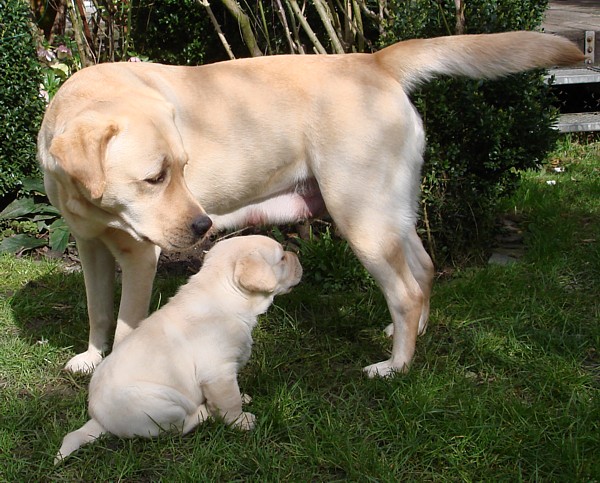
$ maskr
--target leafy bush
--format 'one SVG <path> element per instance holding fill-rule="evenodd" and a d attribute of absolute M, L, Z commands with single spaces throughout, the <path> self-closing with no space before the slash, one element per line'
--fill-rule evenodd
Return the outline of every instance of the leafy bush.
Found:
<path fill-rule="evenodd" d="M 203 7 L 195 0 L 135 0 L 132 6 L 132 37 L 137 52 L 155 61 L 168 64 L 187 65 L 197 65 L 205 62 L 206 52 L 213 46 L 218 46 L 218 39 Z"/>
<path fill-rule="evenodd" d="M 21 0 L 0 0 L 0 25 L 2 32 L 0 43 L 0 120 L 0 131 L 2 135 L 0 146 L 0 207 L 15 195 L 25 177 L 39 174 L 36 158 L 36 138 L 42 118 L 44 103 L 40 96 L 39 89 L 41 79 L 40 68 L 37 60 L 28 2 Z"/>
<path fill-rule="evenodd" d="M 61 216 L 58 210 L 47 202 L 45 191 L 42 180 L 38 178 L 33 179 L 29 178 L 22 181 L 23 187 L 23 195 L 8 205 L 5 209 L 0 212 L 0 252 L 17 253 L 46 246 L 59 253 L 65 252 L 70 240 L 70 231 L 65 221 Z"/>
<path fill-rule="evenodd" d="M 427 136 L 423 188 L 423 227 L 428 233 L 429 247 L 437 259 L 462 257 L 471 248 L 485 247 L 491 235 L 495 209 L 500 197 L 513 190 L 518 180 L 518 170 L 536 167 L 556 142 L 556 133 L 551 127 L 558 113 L 551 107 L 552 96 L 539 71 L 486 82 L 462 79 L 437 79 L 413 94 L 413 101 L 423 117 Z M 382 43 L 386 45 L 401 39 L 430 37 L 453 34 L 456 22 L 455 0 L 393 0 L 390 4 L 390 20 Z M 488 33 L 521 29 L 534 30 L 540 23 L 547 5 L 545 0 L 470 0 L 465 3 L 465 33 Z"/>
<path fill-rule="evenodd" d="M 304 272 L 303 279 L 305 283 L 309 283 L 321 287 L 326 291 L 338 292 L 343 291 L 363 290 L 367 288 L 375 286 L 375 282 L 354 255 L 347 243 L 341 243 L 333 234 L 330 225 L 320 228 L 318 236 L 311 228 L 308 240 L 296 238 L 298 244 Z"/>

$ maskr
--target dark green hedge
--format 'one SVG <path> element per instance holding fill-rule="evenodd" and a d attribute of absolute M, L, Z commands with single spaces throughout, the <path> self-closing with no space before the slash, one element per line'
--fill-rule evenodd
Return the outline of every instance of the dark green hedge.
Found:
<path fill-rule="evenodd" d="M 153 61 L 169 64 L 184 65 L 197 65 L 206 62 L 208 56 L 224 56 L 213 27 L 203 7 L 195 0 L 133 0 L 132 7 L 132 37 L 137 53 L 148 57 Z"/>
<path fill-rule="evenodd" d="M 0 204 L 13 196 L 18 190 L 24 177 L 39 174 L 36 159 L 36 138 L 40 125 L 44 107 L 44 103 L 39 94 L 39 87 L 41 80 L 40 67 L 37 58 L 28 2 L 23 0 L 0 0 L 0 134 L 2 141 L 0 145 Z"/>
<path fill-rule="evenodd" d="M 480 81 L 445 78 L 434 80 L 412 95 L 413 101 L 424 120 L 427 137 L 423 187 L 423 231 L 431 234 L 428 245 L 438 259 L 464 257 L 471 248 L 486 247 L 493 232 L 493 222 L 499 200 L 513 190 L 518 180 L 518 171 L 537 166 L 554 145 L 557 134 L 551 127 L 558 113 L 551 107 L 552 96 L 539 71 L 511 76 L 497 81 Z M 429 37 L 453 34 L 456 21 L 454 0 L 392 0 L 388 7 L 393 14 L 382 43 L 386 45 L 400 39 Z M 465 14 L 465 33 L 488 33 L 513 30 L 534 30 L 540 25 L 547 4 L 547 0 L 467 0 Z"/>

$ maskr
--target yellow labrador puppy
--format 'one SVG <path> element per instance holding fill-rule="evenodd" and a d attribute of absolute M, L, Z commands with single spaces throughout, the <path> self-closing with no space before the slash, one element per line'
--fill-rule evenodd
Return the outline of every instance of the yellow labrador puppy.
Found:
<path fill-rule="evenodd" d="M 565 38 L 533 32 L 511 32 L 498 34 L 453 36 L 400 42 L 375 53 L 319 56 L 275 56 L 231 61 L 196 67 L 181 67 L 142 63 L 103 64 L 80 70 L 65 83 L 48 108 L 39 134 L 38 151 L 48 196 L 67 221 L 76 237 L 85 278 L 90 326 L 88 349 L 67 362 L 67 370 L 88 371 L 101 361 L 114 327 L 113 292 L 115 258 L 122 268 L 123 285 L 114 341 L 116 345 L 146 316 L 159 250 L 189 247 L 209 230 L 298 221 L 327 210 L 362 263 L 382 288 L 391 314 L 393 339 L 391 358 L 365 368 L 370 377 L 407 369 L 413 357 L 417 335 L 426 329 L 434 267 L 415 231 L 425 136 L 421 119 L 409 100 L 410 90 L 435 75 L 493 78 L 534 68 L 577 63 L 584 58 L 580 50 Z"/>
<path fill-rule="evenodd" d="M 288 292 L 301 280 L 302 269 L 296 255 L 283 249 L 279 243 L 264 236 L 249 236 L 230 239 L 216 244 L 207 254 L 202 269 L 188 281 L 168 303 L 148 318 L 110 354 L 94 373 L 89 387 L 89 412 L 91 419 L 81 428 L 66 435 L 55 461 L 57 463 L 81 446 L 107 433 L 123 437 L 153 437 L 164 431 L 175 430 L 185 434 L 211 416 L 222 418 L 226 423 L 247 430 L 254 426 L 254 414 L 242 411 L 242 398 L 237 381 L 237 372 L 250 358 L 252 341 L 251 332 L 256 324 L 258 315 L 266 311 L 276 295 Z"/>

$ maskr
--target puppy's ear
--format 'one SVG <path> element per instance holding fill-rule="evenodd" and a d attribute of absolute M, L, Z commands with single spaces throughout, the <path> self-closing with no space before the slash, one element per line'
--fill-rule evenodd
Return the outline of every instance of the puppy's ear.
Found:
<path fill-rule="evenodd" d="M 70 123 L 64 133 L 57 136 L 53 139 L 49 150 L 51 155 L 55 157 L 60 167 L 70 176 L 84 187 L 89 192 L 91 199 L 97 199 L 101 197 L 104 191 L 105 183 L 105 174 L 104 169 L 106 149 L 108 142 L 118 131 L 117 125 L 112 122 L 107 123 L 102 121 L 93 122 L 89 120 L 77 120 Z"/>
<path fill-rule="evenodd" d="M 277 286 L 277 280 L 271 266 L 258 254 L 254 253 L 246 256 L 238 260 L 235 265 L 234 272 L 234 278 L 240 286 L 250 292 L 269 293 L 273 293 Z"/>

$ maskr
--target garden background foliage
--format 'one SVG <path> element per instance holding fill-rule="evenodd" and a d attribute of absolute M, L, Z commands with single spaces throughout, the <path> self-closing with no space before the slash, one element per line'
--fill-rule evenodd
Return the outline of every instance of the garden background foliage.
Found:
<path fill-rule="evenodd" d="M 29 4 L 21 0 L 0 0 L 0 130 L 1 134 L 0 151 L 0 208 L 14 197 L 22 185 L 24 179 L 35 175 L 39 176 L 36 159 L 36 140 L 44 108 L 44 102 L 40 96 L 41 68 L 37 59 Z"/>
<path fill-rule="evenodd" d="M 238 4 L 229 0 L 206 2 L 198 0 L 133 0 L 116 8 L 110 2 L 98 0 L 98 14 L 90 20 L 79 18 L 72 24 L 81 26 L 83 32 L 72 32 L 74 56 L 81 66 L 100 61 L 125 60 L 134 57 L 172 64 L 194 65 L 250 55 L 364 52 L 376 50 L 399 40 L 465 33 L 485 33 L 539 28 L 548 0 L 473 0 L 458 2 L 454 0 L 392 0 L 386 4 L 371 0 L 347 0 L 327 2 L 323 0 L 260 0 Z M 490 82 L 442 78 L 429 83 L 413 95 L 413 100 L 424 120 L 428 141 L 423 179 L 422 221 L 419 229 L 437 263 L 460 259 L 487 246 L 491 236 L 498 201 L 517 187 L 520 171 L 538 165 L 555 143 L 556 133 L 550 127 L 558 115 L 552 104 L 553 97 L 539 70 Z M 1 80 L 2 102 L 7 104 L 0 114 L 0 128 L 10 135 L 1 152 L 0 196 L 17 190 L 21 178 L 35 171 L 34 143 L 40 119 L 41 103 L 38 94 L 39 73 L 33 40 L 29 33 L 27 3 L 22 0 L 8 2 L 0 0 L 3 30 L 1 59 L 7 74 Z M 76 45 L 90 44 L 89 50 L 76 52 Z M 78 10 L 65 8 L 67 13 L 75 17 Z"/>

